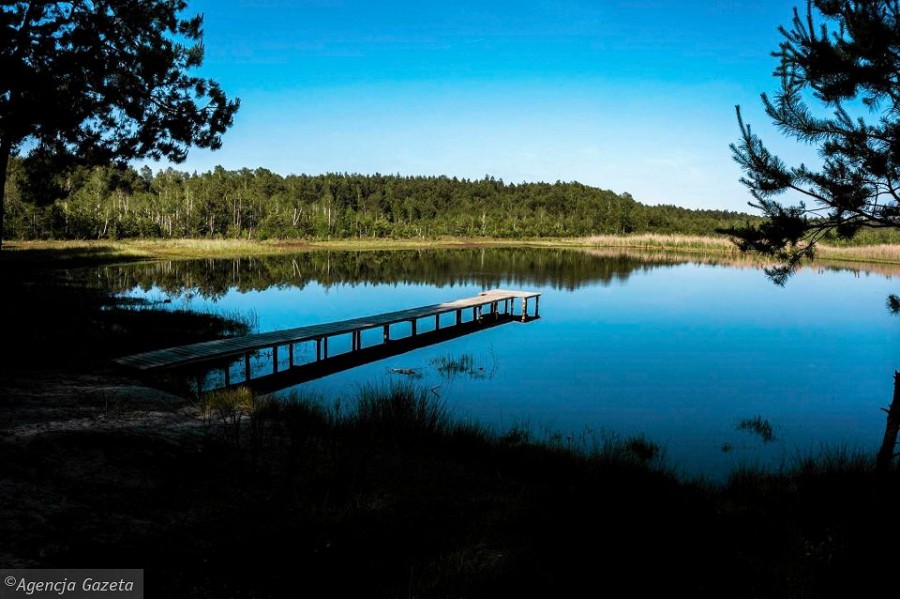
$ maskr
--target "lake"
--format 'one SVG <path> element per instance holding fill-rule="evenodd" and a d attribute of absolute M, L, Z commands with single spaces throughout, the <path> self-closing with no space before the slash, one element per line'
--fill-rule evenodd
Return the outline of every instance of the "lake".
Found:
<path fill-rule="evenodd" d="M 871 271 L 817 265 L 801 270 L 782 288 L 774 285 L 754 262 L 598 251 L 506 248 L 414 251 L 314 252 L 263 258 L 163 262 L 101 269 L 99 277 L 116 292 L 153 301 L 172 300 L 166 306 L 249 316 L 260 332 L 339 320 L 470 297 L 493 287 L 541 292 L 541 318 L 527 323 L 510 323 L 379 361 L 278 392 L 348 399 L 362 385 L 411 379 L 439 396 L 455 415 L 497 428 L 526 427 L 536 436 L 577 445 L 608 435 L 642 434 L 663 446 L 668 464 L 685 473 L 719 478 L 738 465 L 776 467 L 826 447 L 874 452 L 882 440 L 885 407 L 891 399 L 893 370 L 900 367 L 900 318 L 887 313 L 885 297 L 899 291 L 894 266 Z M 738 426 L 743 420 L 758 416 L 771 423 L 776 439 L 770 442 Z M 454 376 L 439 367 L 443 359 L 466 357 L 473 367 Z M 343 349 L 337 339 L 332 351 L 349 350 L 349 336 Z"/>

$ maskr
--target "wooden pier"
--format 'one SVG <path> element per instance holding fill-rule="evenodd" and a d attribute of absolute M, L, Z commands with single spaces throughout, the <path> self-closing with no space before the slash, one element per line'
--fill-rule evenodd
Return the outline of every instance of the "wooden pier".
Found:
<path fill-rule="evenodd" d="M 411 335 L 402 339 L 414 339 L 418 333 L 418 322 L 424 319 L 434 319 L 434 332 L 463 326 L 464 315 L 471 309 L 471 319 L 465 323 L 479 323 L 504 318 L 525 321 L 539 317 L 539 293 L 508 290 L 489 290 L 475 297 L 348 320 L 172 347 L 123 357 L 115 360 L 118 364 L 146 372 L 172 368 L 207 364 L 211 367 L 223 364 L 225 387 L 235 383 L 249 383 L 254 377 L 250 359 L 259 352 L 270 351 L 272 356 L 271 367 L 266 374 L 279 374 L 279 351 L 286 351 L 288 355 L 287 369 L 295 368 L 295 345 L 305 342 L 315 342 L 315 364 L 329 360 L 328 339 L 341 335 L 351 335 L 351 354 L 372 348 L 372 343 L 364 348 L 362 340 L 362 331 L 382 328 L 381 342 L 373 346 L 380 347 L 392 343 L 391 326 L 402 323 L 410 323 Z M 231 366 L 237 360 L 243 360 L 243 380 L 232 381 Z M 455 324 L 441 326 L 440 315 L 455 312 Z M 533 304 L 533 313 L 529 315 L 529 303 Z M 519 301 L 521 306 L 517 315 L 515 311 Z"/>

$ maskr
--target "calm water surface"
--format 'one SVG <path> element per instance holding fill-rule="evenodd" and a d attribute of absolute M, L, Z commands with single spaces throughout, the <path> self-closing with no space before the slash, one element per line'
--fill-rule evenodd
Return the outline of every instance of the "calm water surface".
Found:
<path fill-rule="evenodd" d="M 390 369 L 416 369 L 415 382 L 435 391 L 455 414 L 503 429 L 519 425 L 575 443 L 605 432 L 623 436 L 641 433 L 665 447 L 668 463 L 685 472 L 720 477 L 740 463 L 775 467 L 825 446 L 875 451 L 883 431 L 883 407 L 890 401 L 893 369 L 900 367 L 900 319 L 887 314 L 885 297 L 900 290 L 892 274 L 816 268 L 800 271 L 783 289 L 772 284 L 758 268 L 717 265 L 659 257 L 592 254 L 582 251 L 497 249 L 303 254 L 277 258 L 164 263 L 103 270 L 109 284 L 126 295 L 172 300 L 171 307 L 255 314 L 260 332 L 355 317 L 467 297 L 489 288 L 515 288 L 541 292 L 541 319 L 524 324 L 511 323 L 284 390 L 347 398 L 362 384 L 406 379 Z M 469 354 L 475 358 L 476 375 L 443 376 L 433 363 L 437 358 Z M 760 415 L 772 424 L 777 440 L 769 443 L 736 427 L 742 419 Z M 335 352 L 349 349 L 349 337 L 330 343 Z M 371 331 L 363 343 L 374 343 L 381 331 Z"/>

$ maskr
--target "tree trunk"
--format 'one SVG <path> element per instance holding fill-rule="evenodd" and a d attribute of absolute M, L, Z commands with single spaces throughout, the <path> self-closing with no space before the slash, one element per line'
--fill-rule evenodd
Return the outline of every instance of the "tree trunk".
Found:
<path fill-rule="evenodd" d="M 896 446 L 898 434 L 900 430 L 900 371 L 895 371 L 894 376 L 894 386 L 892 402 L 887 412 L 887 419 L 885 432 L 882 445 L 877 456 L 876 467 L 879 472 L 886 473 L 890 470 L 892 463 Z"/>
<path fill-rule="evenodd" d="M 4 233 L 5 199 L 5 187 L 7 175 L 8 162 L 11 151 L 11 142 L 7 137 L 0 140 L 0 250 L 2 250 L 2 242 Z"/>

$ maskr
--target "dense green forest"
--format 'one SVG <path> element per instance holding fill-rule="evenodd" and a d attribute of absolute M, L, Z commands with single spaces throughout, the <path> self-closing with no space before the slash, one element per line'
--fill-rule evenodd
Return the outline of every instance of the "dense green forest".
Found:
<path fill-rule="evenodd" d="M 555 237 L 638 232 L 712 234 L 717 227 L 745 224 L 755 217 L 727 211 L 690 210 L 673 206 L 644 206 L 626 193 L 619 194 L 573 182 L 511 184 L 489 177 L 477 181 L 444 177 L 404 177 L 393 175 L 326 174 L 281 176 L 264 169 L 229 171 L 219 167 L 211 172 L 189 174 L 171 169 L 157 171 L 117 167 L 77 168 L 64 175 L 36 180 L 26 176 L 20 161 L 10 161 L 6 205 L 6 237 L 16 239 L 49 238 L 208 237 L 287 238 L 401 238 L 446 236 L 525 237 Z"/>

